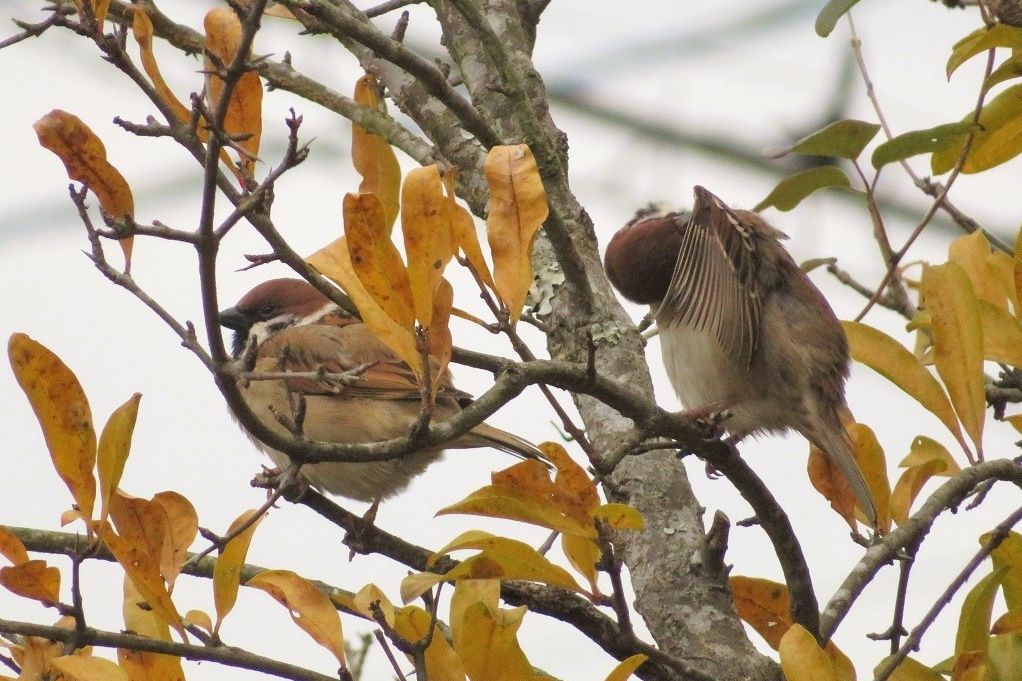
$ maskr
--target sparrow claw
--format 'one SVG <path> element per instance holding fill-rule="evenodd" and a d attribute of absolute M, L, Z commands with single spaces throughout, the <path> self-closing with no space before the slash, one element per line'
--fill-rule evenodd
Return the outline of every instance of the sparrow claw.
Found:
<path fill-rule="evenodd" d="M 375 529 L 375 521 L 381 500 L 377 498 L 373 502 L 369 508 L 361 518 L 361 524 L 347 533 L 344 539 L 344 544 L 350 547 L 348 559 L 350 563 L 356 554 L 362 551 L 366 536 L 370 529 Z"/>
<path fill-rule="evenodd" d="M 286 471 L 276 467 L 271 469 L 263 465 L 261 472 L 255 475 L 250 483 L 253 487 L 266 489 L 268 496 L 285 481 Z M 281 497 L 293 503 L 299 501 L 310 488 L 309 484 L 303 477 L 299 477 L 281 490 Z"/>

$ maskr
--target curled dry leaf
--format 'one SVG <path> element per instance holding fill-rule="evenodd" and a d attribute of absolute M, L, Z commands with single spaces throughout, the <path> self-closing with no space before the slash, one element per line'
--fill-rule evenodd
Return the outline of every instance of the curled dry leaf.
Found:
<path fill-rule="evenodd" d="M 9 339 L 8 352 L 11 366 L 39 421 L 56 471 L 68 487 L 81 514 L 88 519 L 92 515 L 96 493 L 96 483 L 93 474 L 97 453 L 96 437 L 88 401 L 81 386 L 73 372 L 51 351 L 25 334 L 15 333 Z"/>
<path fill-rule="evenodd" d="M 108 161 L 105 147 L 102 142 L 80 118 L 63 110 L 55 109 L 32 124 L 41 145 L 56 154 L 64 164 L 69 178 L 82 183 L 98 197 L 102 211 L 115 220 L 134 217 L 134 204 L 131 190 L 123 175 Z M 125 270 L 129 271 L 133 241 L 128 237 L 119 241 L 126 261 Z"/>
<path fill-rule="evenodd" d="M 246 69 L 238 79 L 231 93 L 223 123 L 224 131 L 233 138 L 245 154 L 241 156 L 239 164 L 246 175 L 252 177 L 260 146 L 262 126 L 262 105 L 263 90 L 259 75 L 254 71 Z M 241 44 L 243 29 L 240 21 L 232 8 L 223 7 L 210 10 L 203 19 L 206 33 L 206 71 L 207 99 L 211 113 L 217 111 L 225 88 L 223 79 L 217 73 L 229 67 L 234 60 Z M 219 64 L 214 63 L 210 55 L 214 55 Z"/>
<path fill-rule="evenodd" d="M 487 221 L 487 230 L 493 265 L 493 274 L 497 293 L 507 308 L 512 324 L 520 317 L 525 300 L 533 280 L 531 257 L 535 235 L 549 213 L 547 198 L 532 151 L 524 145 L 496 146 L 488 152 L 484 166 L 484 173 L 490 189 L 490 200 Z"/>
<path fill-rule="evenodd" d="M 385 224 L 389 234 L 398 215 L 401 184 L 401 169 L 393 149 L 384 138 L 353 122 L 352 127 L 352 144 L 351 151 L 352 163 L 363 179 L 359 187 L 359 193 L 371 193 L 377 195 L 383 207 L 385 216 Z M 385 113 L 385 104 L 379 96 L 379 85 L 372 75 L 366 74 L 357 81 L 354 92 L 354 100 L 360 104 Z"/>

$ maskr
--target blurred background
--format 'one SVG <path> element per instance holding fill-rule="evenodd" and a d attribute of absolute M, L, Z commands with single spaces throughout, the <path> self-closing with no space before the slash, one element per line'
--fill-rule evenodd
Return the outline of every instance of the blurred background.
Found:
<path fill-rule="evenodd" d="M 198 223 L 200 167 L 169 140 L 135 139 L 111 122 L 115 116 L 140 123 L 157 111 L 88 41 L 56 29 L 0 52 L 0 81 L 4 86 L 0 198 L 0 336 L 23 331 L 55 351 L 77 374 L 89 397 L 97 425 L 136 390 L 144 396 L 122 488 L 139 497 L 174 488 L 195 503 L 202 525 L 220 533 L 245 509 L 259 507 L 265 495 L 247 483 L 265 461 L 232 422 L 208 374 L 151 312 L 102 277 L 81 252 L 88 247 L 59 159 L 38 145 L 31 124 L 56 107 L 78 114 L 105 142 L 109 156 L 133 187 L 137 219 L 190 230 Z M 838 118 L 876 119 L 852 58 L 845 21 L 824 41 L 812 29 L 822 1 L 734 0 L 700 3 L 636 0 L 627 4 L 553 0 L 539 24 L 535 58 L 549 91 L 553 116 L 569 137 L 572 186 L 596 223 L 601 245 L 643 204 L 655 200 L 687 206 L 694 183 L 704 185 L 734 207 L 753 207 L 798 160 L 767 161 L 769 153 Z M 865 2 L 854 12 L 865 56 L 884 113 L 896 133 L 959 120 L 973 105 L 982 73 L 978 58 L 946 80 L 943 67 L 953 43 L 981 24 L 974 10 L 953 10 L 926 0 Z M 313 141 L 310 159 L 278 182 L 273 219 L 300 253 L 310 253 L 340 235 L 340 199 L 359 184 L 350 162 L 350 123 L 284 91 L 266 93 L 261 176 L 280 158 L 287 132 L 282 120 L 291 106 L 305 118 L 300 137 Z M 808 446 L 800 436 L 743 443 L 741 450 L 789 511 L 809 559 L 821 603 L 829 599 L 863 549 L 847 539 L 847 526 L 812 489 L 804 470 Z M 489 472 L 514 462 L 495 452 L 452 451 L 398 498 L 382 505 L 377 525 L 425 547 L 439 547 L 465 529 L 484 527 L 538 544 L 545 534 L 509 523 L 432 514 L 489 482 Z M 304 508 L 282 504 L 258 528 L 248 558 L 252 564 L 289 569 L 354 591 L 373 581 L 396 601 L 403 568 L 372 555 L 348 561 L 338 530 Z M 35 418 L 8 370 L 0 371 L 0 431 L 4 440 L 2 524 L 55 529 L 71 498 L 53 471 Z M 797 260 L 829 256 L 869 287 L 883 274 L 864 203 L 850 194 L 822 191 L 788 214 L 768 210 L 764 216 L 792 236 L 789 245 Z M 910 588 L 906 622 L 911 628 L 976 549 L 978 535 L 996 525 L 1016 502 L 999 486 L 980 509 L 942 517 L 920 555 Z M 873 427 L 886 450 L 892 479 L 915 434 L 934 436 L 966 462 L 936 419 L 869 370 L 855 366 L 849 386 L 849 403 L 859 420 Z M 293 626 L 285 610 L 260 593 L 245 589 L 222 630 L 224 642 L 328 673 L 336 667 L 331 657 Z M 132 270 L 137 282 L 179 319 L 196 321 L 202 338 L 195 260 L 189 246 L 137 238 Z M 361 73 L 356 61 L 328 37 L 299 37 L 296 24 L 269 18 L 255 43 L 256 54 L 291 55 L 295 69 L 347 94 Z M 520 637 L 532 664 L 564 679 L 603 679 L 614 663 L 593 645 L 559 623 L 528 615 Z M 957 206 L 1011 244 L 1021 219 L 1018 159 L 981 175 L 960 177 L 951 195 Z M 861 598 L 835 638 L 864 676 L 887 652 L 888 644 L 864 637 L 888 628 L 897 573 L 888 567 Z M 221 308 L 261 281 L 288 273 L 276 264 L 241 273 L 245 255 L 270 250 L 243 224 L 225 242 L 219 262 Z M 898 166 L 887 167 L 880 190 L 892 241 L 898 248 L 930 204 Z M 120 630 L 120 568 L 91 561 L 84 566 L 86 609 L 91 627 Z M 734 528 L 727 557 L 737 574 L 781 579 L 780 569 L 760 528 Z M 514 401 L 490 421 L 534 441 L 560 438 L 541 397 L 532 390 Z M 720 508 L 735 522 L 752 513 L 726 480 L 708 481 L 700 462 L 684 461 L 709 519 Z M 165 77 L 181 99 L 202 88 L 201 59 L 184 56 L 157 41 L 156 54 Z M 933 664 L 952 653 L 959 597 L 925 638 L 918 659 Z M 865 301 L 818 269 L 812 275 L 843 320 L 854 317 Z M 413 6 L 407 44 L 432 56 L 440 34 L 424 6 Z M 939 217 L 908 258 L 943 260 L 955 228 Z M 210 581 L 182 577 L 174 593 L 179 609 L 213 610 Z M 2 591 L 0 617 L 51 624 L 57 614 Z M 162 0 L 164 13 L 199 30 L 212 1 Z M 458 320 L 453 329 L 456 345 L 512 355 L 510 348 Z M 1015 456 L 1013 431 L 1005 424 L 989 422 L 986 445 L 989 457 Z M 186 672 L 192 680 L 256 678 L 256 673 L 188 662 Z M 677 409 L 653 339 L 647 347 L 661 405 Z M 878 308 L 866 320 L 912 346 L 902 319 Z M 1 12 L 8 17 L 39 22 L 41 3 L 7 0 Z M 483 314 L 469 278 L 455 278 L 456 305 Z M 485 391 L 489 376 L 454 366 L 458 386 L 474 393 Z M 365 679 L 392 675 L 379 649 L 371 651 Z M 344 618 L 346 636 L 369 630 L 359 620 Z M 929 172 L 925 157 L 911 162 L 922 176 Z M 376 20 L 389 30 L 397 13 Z M 532 347 L 542 355 L 542 341 L 532 334 Z M 18 32 L 7 22 L 0 39 Z"/>

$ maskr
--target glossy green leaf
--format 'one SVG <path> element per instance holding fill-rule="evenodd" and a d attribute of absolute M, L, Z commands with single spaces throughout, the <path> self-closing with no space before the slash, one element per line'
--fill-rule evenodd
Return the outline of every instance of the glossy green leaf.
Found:
<path fill-rule="evenodd" d="M 815 25 L 816 33 L 821 37 L 827 37 L 834 29 L 838 20 L 859 1 L 857 0 L 829 0 L 817 17 Z"/>
<path fill-rule="evenodd" d="M 964 63 L 973 57 L 992 48 L 1001 47 L 1022 48 L 1022 29 L 1000 23 L 988 28 L 984 26 L 974 31 L 956 43 L 953 48 L 946 67 L 946 74 L 949 79 L 955 70 Z"/>
<path fill-rule="evenodd" d="M 830 187 L 850 187 L 850 181 L 842 170 L 834 166 L 823 166 L 795 174 L 784 179 L 772 190 L 768 196 L 755 206 L 754 210 L 759 211 L 767 207 L 773 206 L 782 211 L 788 211 L 794 208 L 803 200 L 816 191 Z"/>
<path fill-rule="evenodd" d="M 866 146 L 876 135 L 880 129 L 880 124 L 851 119 L 834 122 L 791 145 L 790 153 L 843 158 L 853 160 L 858 157 Z"/>
<path fill-rule="evenodd" d="M 874 167 L 878 169 L 889 163 L 903 160 L 921 154 L 941 151 L 949 147 L 960 135 L 965 134 L 978 127 L 968 121 L 939 125 L 928 129 L 911 131 L 899 135 L 880 145 L 874 150 L 871 160 Z"/>

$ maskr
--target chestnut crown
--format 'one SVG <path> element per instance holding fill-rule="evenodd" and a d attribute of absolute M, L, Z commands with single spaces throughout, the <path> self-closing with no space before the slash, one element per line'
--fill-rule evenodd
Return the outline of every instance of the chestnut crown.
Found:
<path fill-rule="evenodd" d="M 611 283 L 626 299 L 639 304 L 655 304 L 663 299 L 670 284 L 681 244 L 681 233 L 690 217 L 686 213 L 670 212 L 649 213 L 641 211 L 614 235 L 608 244 L 604 259 L 605 270 Z"/>

